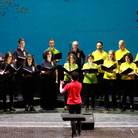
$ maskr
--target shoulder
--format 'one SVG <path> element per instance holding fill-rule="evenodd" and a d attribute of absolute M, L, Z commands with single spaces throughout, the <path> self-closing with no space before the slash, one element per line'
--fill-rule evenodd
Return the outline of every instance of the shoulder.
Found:
<path fill-rule="evenodd" d="M 120 54 L 121 54 L 121 50 L 119 48 L 115 53 L 116 56 Z"/>
<path fill-rule="evenodd" d="M 86 63 L 82 66 L 87 66 L 89 64 L 87 63 Z"/>
<path fill-rule="evenodd" d="M 57 54 L 60 52 L 58 50 L 54 48 L 54 53 Z"/>
<path fill-rule="evenodd" d="M 125 48 L 125 52 L 128 53 L 130 53 L 130 51 Z"/>
<path fill-rule="evenodd" d="M 18 46 L 14 51 L 15 52 L 19 51 L 19 50 Z"/>
<path fill-rule="evenodd" d="M 92 55 L 97 53 L 97 50 L 96 50 L 92 52 Z"/>
<path fill-rule="evenodd" d="M 24 48 L 25 52 L 29 52 L 25 49 Z"/>
<path fill-rule="evenodd" d="M 122 63 L 120 67 L 125 66 L 126 66 L 126 62 Z"/>
<path fill-rule="evenodd" d="M 82 87 L 82 83 L 77 81 L 74 82 L 74 83 L 80 86 L 81 87 Z"/>
<path fill-rule="evenodd" d="M 103 50 L 102 49 L 102 54 L 106 54 L 107 56 L 107 53 Z"/>

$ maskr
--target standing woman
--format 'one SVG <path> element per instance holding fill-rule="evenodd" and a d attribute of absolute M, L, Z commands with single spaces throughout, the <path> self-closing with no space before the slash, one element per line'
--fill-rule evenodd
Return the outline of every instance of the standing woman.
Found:
<path fill-rule="evenodd" d="M 22 71 L 23 75 L 22 73 L 23 81 L 23 95 L 25 103 L 25 111 L 35 111 L 34 107 L 33 106 L 34 94 L 36 83 L 36 76 L 33 75 L 28 72 L 28 74 L 26 70 L 33 72 L 38 70 L 37 68 L 37 64 L 36 66 L 34 58 L 32 55 L 28 54 L 23 64 L 23 73 Z"/>
<path fill-rule="evenodd" d="M 94 106 L 95 98 L 97 87 L 98 82 L 97 78 L 98 72 L 90 73 L 86 71 L 83 73 L 84 77 L 83 81 L 84 85 L 84 89 L 86 93 L 85 103 L 86 105 L 86 110 L 90 109 L 89 108 L 89 98 L 91 95 L 91 109 L 94 110 Z M 93 63 L 94 57 L 92 54 L 89 54 L 87 57 L 87 64 L 86 62 L 83 66 L 83 69 L 98 69 L 98 68 L 97 64 Z"/>
<path fill-rule="evenodd" d="M 125 111 L 126 109 L 126 99 L 127 95 L 129 96 L 130 106 L 130 110 L 133 112 L 134 111 L 133 106 L 134 99 L 133 99 L 135 80 L 135 75 L 137 72 L 136 64 L 134 63 L 133 62 L 133 57 L 131 53 L 127 53 L 125 57 L 125 61 L 127 62 L 122 63 L 120 67 L 120 75 L 121 73 L 122 72 L 126 70 L 126 69 L 131 68 L 133 71 L 127 74 L 123 75 L 121 75 L 122 86 L 123 98 L 123 106 L 122 111 Z"/>
<path fill-rule="evenodd" d="M 115 111 L 116 109 L 116 71 L 118 64 L 118 63 L 115 58 L 115 52 L 112 50 L 111 49 L 108 53 L 108 57 L 107 58 L 104 62 L 103 65 L 109 68 L 109 67 L 113 66 L 116 68 L 107 70 L 104 73 L 103 80 L 104 78 L 104 84 L 105 96 L 105 100 L 104 107 L 105 105 L 105 110 L 108 110 L 109 106 L 109 95 L 111 92 L 112 98 L 112 110 Z"/>
<path fill-rule="evenodd" d="M 135 77 L 135 96 L 138 97 L 138 84 L 137 86 L 138 82 L 138 73 Z M 138 52 L 135 59 L 135 63 L 137 68 L 137 74 L 138 72 Z"/>
<path fill-rule="evenodd" d="M 74 54 L 70 54 L 67 58 L 67 63 L 64 64 L 64 68 L 68 70 L 68 71 L 72 71 L 78 68 L 78 66 L 75 62 L 75 55 Z M 71 82 L 71 77 L 72 79 L 71 74 L 68 74 L 68 73 L 64 71 L 64 84 L 63 88 L 67 83 Z M 69 93 L 65 92 L 67 93 L 64 93 L 64 109 L 67 110 L 67 99 L 68 95 L 67 94 Z"/>
<path fill-rule="evenodd" d="M 45 109 L 51 110 L 55 108 L 57 103 L 57 97 L 56 84 L 58 84 L 58 74 L 57 69 L 55 70 L 51 70 L 53 69 L 52 68 L 56 67 L 57 66 L 56 61 L 52 60 L 54 59 L 54 53 L 52 51 L 48 50 L 47 49 L 44 53 L 45 60 L 43 62 L 42 60 L 41 67 L 42 68 L 41 75 L 42 81 L 41 85 L 42 83 L 41 98 L 41 106 L 44 110 Z M 50 70 L 43 70 L 43 68 L 51 68 Z"/>
<path fill-rule="evenodd" d="M 6 102 L 6 96 L 9 92 L 10 98 L 10 111 L 15 111 L 15 109 L 13 107 L 13 96 L 15 88 L 15 78 L 14 74 L 16 73 L 10 72 L 10 70 L 8 70 L 8 67 L 9 65 L 16 68 L 16 62 L 15 64 L 13 56 L 11 52 L 7 52 L 5 55 L 4 62 L 2 62 L 1 67 L 1 69 L 6 71 L 5 73 L 4 71 L 3 80 L 2 78 L 3 83 L 3 87 L 4 97 L 3 101 L 4 105 L 4 110 L 7 111 Z"/>

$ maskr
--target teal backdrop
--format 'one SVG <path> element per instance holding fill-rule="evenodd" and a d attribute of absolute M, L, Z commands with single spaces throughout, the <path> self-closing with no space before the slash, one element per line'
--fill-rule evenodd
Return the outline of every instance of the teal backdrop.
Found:
<path fill-rule="evenodd" d="M 69 47 L 69 42 L 73 42 L 75 40 L 79 42 L 79 48 L 83 50 L 86 56 L 96 50 L 96 42 L 100 40 L 104 43 L 103 48 L 107 53 L 111 49 L 115 51 L 118 50 L 118 40 L 123 39 L 126 44 L 126 48 L 132 53 L 135 59 L 138 49 L 138 0 L 74 0 L 7 0 L 0 0 L 0 51 L 5 54 L 8 50 L 9 51 L 13 52 L 16 47 L 18 47 L 18 38 L 24 38 L 26 42 L 25 48 L 29 51 L 30 54 L 33 54 L 37 64 L 40 65 L 43 59 L 42 56 L 43 51 L 48 48 L 48 40 L 51 38 L 55 39 L 55 48 L 63 53 L 63 57 L 58 64 L 62 65 L 66 62 L 66 58 Z"/>

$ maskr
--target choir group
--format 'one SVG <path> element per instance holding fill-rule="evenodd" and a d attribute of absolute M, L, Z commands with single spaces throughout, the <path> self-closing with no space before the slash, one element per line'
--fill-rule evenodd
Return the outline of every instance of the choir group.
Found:
<path fill-rule="evenodd" d="M 62 66 L 64 77 L 64 82 L 63 86 L 65 86 L 71 82 L 72 82 L 72 72 L 79 72 L 79 80 L 82 84 L 83 88 L 84 97 L 83 97 L 86 110 L 94 110 L 95 106 L 95 99 L 96 97 L 104 99 L 104 110 L 109 110 L 110 107 L 112 111 L 115 111 L 117 107 L 117 99 L 122 99 L 122 111 L 126 111 L 126 97 L 129 96 L 130 106 L 130 110 L 134 112 L 134 95 L 138 89 L 137 86 L 138 80 L 137 76 L 138 62 L 138 53 L 135 60 L 133 60 L 133 56 L 125 47 L 125 43 L 122 39 L 119 42 L 119 50 L 115 51 L 110 49 L 107 54 L 103 49 L 103 43 L 99 40 L 96 45 L 97 49 L 93 52 L 87 56 L 87 60 L 85 64 L 85 56 L 84 51 L 78 48 L 79 45 L 77 41 L 72 42 L 72 49 L 68 51 L 67 56 L 67 62 Z M 13 103 L 13 98 L 21 91 L 24 99 L 25 105 L 25 111 L 35 111 L 34 106 L 33 108 L 34 93 L 38 75 L 41 77 L 41 108 L 48 110 L 56 109 L 57 101 L 58 73 L 58 63 L 63 54 L 58 51 L 54 46 L 55 44 L 54 38 L 49 40 L 49 48 L 44 51 L 43 56 L 44 59 L 41 64 L 41 69 L 38 68 L 35 62 L 33 55 L 29 54 L 25 48 L 25 41 L 22 37 L 18 41 L 18 47 L 13 52 L 7 52 L 4 56 L 0 51 L 0 94 L 3 101 L 3 108 L 5 112 L 8 110 L 15 111 Z M 64 109 L 67 110 L 68 106 L 67 100 L 69 96 L 67 91 L 64 95 Z M 6 99 L 8 93 L 10 97 L 10 103 L 7 108 Z M 111 106 L 109 103 L 109 94 L 112 98 Z M 91 97 L 91 103 L 88 101 Z M 75 102 L 71 104 L 76 104 Z"/>

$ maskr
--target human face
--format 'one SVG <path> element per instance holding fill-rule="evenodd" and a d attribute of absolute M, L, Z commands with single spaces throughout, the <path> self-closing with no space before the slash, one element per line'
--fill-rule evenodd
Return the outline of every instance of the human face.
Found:
<path fill-rule="evenodd" d="M 49 52 L 47 55 L 47 59 L 51 59 L 52 57 L 52 52 Z"/>
<path fill-rule="evenodd" d="M 73 63 L 74 63 L 74 57 L 72 56 L 70 56 L 70 62 Z"/>
<path fill-rule="evenodd" d="M 130 63 L 130 59 L 127 55 L 125 58 L 125 59 L 128 64 Z"/>
<path fill-rule="evenodd" d="M 75 50 L 75 52 L 78 48 L 78 42 L 76 41 L 75 40 L 72 44 L 73 50 Z"/>
<path fill-rule="evenodd" d="M 54 48 L 55 42 L 53 41 L 49 41 L 49 46 L 52 48 Z"/>
<path fill-rule="evenodd" d="M 121 49 L 123 51 L 125 47 L 125 45 L 124 41 L 120 41 L 119 44 L 120 51 Z"/>
<path fill-rule="evenodd" d="M 103 45 L 101 43 L 97 43 L 97 50 L 100 51 L 102 50 Z"/>
<path fill-rule="evenodd" d="M 31 65 L 32 63 L 32 58 L 30 57 L 27 58 L 28 65 Z"/>
<path fill-rule="evenodd" d="M 12 56 L 13 55 L 9 54 L 8 59 L 8 61 L 11 61 L 12 60 Z"/>
<path fill-rule="evenodd" d="M 20 41 L 20 43 L 18 43 L 18 44 L 21 50 L 22 49 L 23 49 L 25 45 L 25 41 Z"/>
<path fill-rule="evenodd" d="M 109 51 L 108 56 L 109 60 L 112 60 L 113 59 L 113 55 L 112 51 Z"/>
<path fill-rule="evenodd" d="M 93 58 L 91 57 L 88 58 L 88 63 L 93 63 Z"/>

